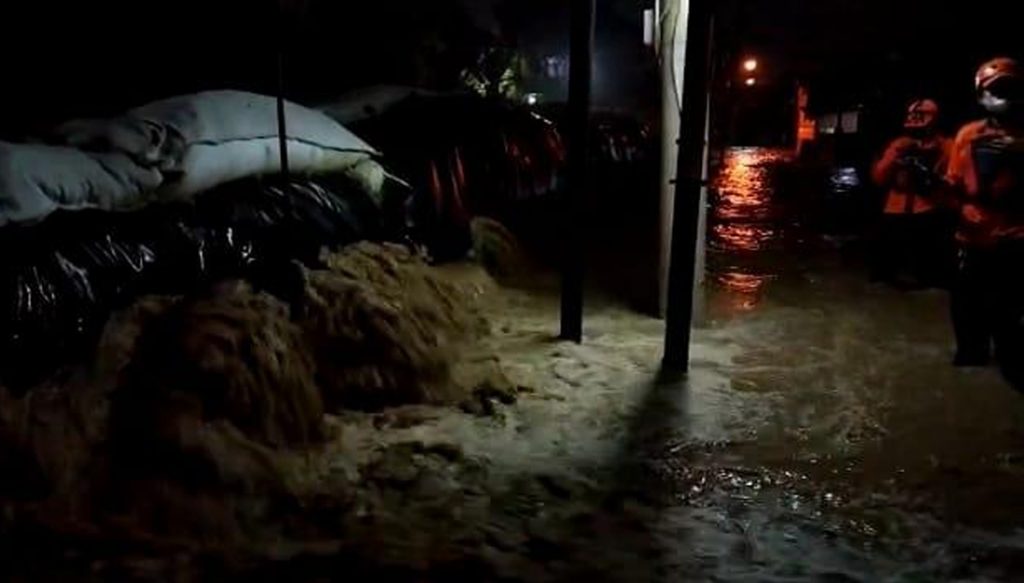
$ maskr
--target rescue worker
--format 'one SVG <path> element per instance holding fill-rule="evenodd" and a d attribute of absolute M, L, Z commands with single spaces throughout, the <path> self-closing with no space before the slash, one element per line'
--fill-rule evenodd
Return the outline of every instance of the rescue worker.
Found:
<path fill-rule="evenodd" d="M 940 134 L 938 127 L 939 107 L 932 99 L 915 100 L 909 107 L 904 123 L 904 134 L 891 142 L 872 170 L 872 179 L 881 187 L 887 190 L 882 216 L 876 235 L 872 264 L 872 278 L 905 287 L 948 285 L 953 269 L 952 222 L 940 198 L 949 159 L 951 140 Z"/>
<path fill-rule="evenodd" d="M 959 199 L 959 222 L 956 236 L 961 249 L 959 269 L 952 296 L 952 312 L 957 342 L 956 365 L 961 366 L 980 366 L 990 362 L 993 344 L 996 358 L 1008 380 L 1024 389 L 1024 213 L 1024 75 L 1019 64 L 1011 58 L 998 58 L 982 65 L 976 75 L 975 84 L 979 102 L 987 112 L 987 116 L 962 128 L 955 140 L 947 177 Z"/>

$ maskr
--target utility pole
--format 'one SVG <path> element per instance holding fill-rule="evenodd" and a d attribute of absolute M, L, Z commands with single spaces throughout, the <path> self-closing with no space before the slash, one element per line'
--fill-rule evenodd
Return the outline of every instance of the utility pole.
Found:
<path fill-rule="evenodd" d="M 660 166 L 661 170 L 659 193 L 660 197 L 657 286 L 657 316 L 664 318 L 667 312 L 672 228 L 679 141 L 682 88 L 686 41 L 686 0 L 656 0 L 656 14 L 658 33 L 658 53 L 661 71 L 661 96 L 662 110 L 661 135 L 662 141 Z"/>
<path fill-rule="evenodd" d="M 571 7 L 571 39 L 568 118 L 567 128 L 568 150 L 568 187 L 562 220 L 565 243 L 563 247 L 561 320 L 561 339 L 582 343 L 585 263 L 586 211 L 589 186 L 589 139 L 592 73 L 595 30 L 595 0 L 573 0 Z"/>
<path fill-rule="evenodd" d="M 685 75 L 683 81 L 674 195 L 667 206 L 671 224 L 666 297 L 665 301 L 667 318 L 664 367 L 686 373 L 689 368 L 691 335 L 693 322 L 695 290 L 697 279 L 696 268 L 706 163 L 705 147 L 708 124 L 708 81 L 710 77 L 710 63 L 711 17 L 710 0 L 681 0 L 675 34 L 679 34 L 679 29 L 685 28 Z M 674 47 L 674 55 L 679 55 L 678 47 Z"/>

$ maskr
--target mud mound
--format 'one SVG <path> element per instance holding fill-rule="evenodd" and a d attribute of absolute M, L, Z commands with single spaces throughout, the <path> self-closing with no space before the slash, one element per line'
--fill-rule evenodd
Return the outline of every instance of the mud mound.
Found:
<path fill-rule="evenodd" d="M 105 434 L 108 409 L 106 396 L 90 387 L 80 386 L 76 378 L 70 387 L 40 386 L 20 398 L 12 397 L 6 389 L 0 386 L 0 477 L 0 498 L 7 497 L 20 500 L 39 500 L 71 491 L 89 463 L 95 446 Z"/>
<path fill-rule="evenodd" d="M 147 296 L 139 299 L 132 305 L 119 312 L 114 313 L 106 323 L 100 337 L 96 354 L 96 376 L 102 379 L 112 379 L 116 383 L 119 376 L 129 364 L 134 356 L 141 334 L 145 328 L 179 302 L 180 298 L 169 296 Z"/>
<path fill-rule="evenodd" d="M 477 217 L 472 220 L 470 224 L 474 255 L 487 272 L 498 278 L 513 278 L 529 272 L 529 266 L 526 254 L 515 235 L 498 221 L 484 217 Z"/>
<path fill-rule="evenodd" d="M 118 373 L 119 384 L 111 396 L 109 478 L 102 488 L 104 505 L 97 514 L 108 535 L 131 541 L 192 545 L 233 545 L 264 537 L 255 526 L 273 524 L 268 514 L 275 504 L 292 496 L 287 469 L 303 447 L 325 438 L 322 402 L 314 380 L 313 361 L 300 329 L 290 321 L 287 306 L 268 295 L 254 293 L 246 284 L 228 282 L 204 297 L 172 300 L 146 299 L 115 317 L 108 326 L 103 342 L 105 369 Z"/>
<path fill-rule="evenodd" d="M 300 329 L 291 322 L 284 304 L 239 284 L 229 284 L 202 298 L 146 298 L 110 319 L 102 338 L 95 370 L 53 388 L 37 387 L 18 400 L 0 390 L 0 485 L 0 501 L 21 503 L 0 519 L 0 541 L 8 531 L 43 537 L 65 536 L 69 545 L 90 548 L 147 548 L 233 552 L 280 538 L 279 513 L 294 510 L 297 493 L 292 478 L 310 450 L 304 446 L 325 437 L 322 403 L 314 379 L 313 362 Z"/>
<path fill-rule="evenodd" d="M 314 347 L 318 368 L 318 378 L 326 402 L 333 407 L 373 410 L 404 404 L 458 404 L 470 395 L 475 387 L 454 382 L 451 369 L 462 351 L 486 333 L 488 327 L 474 308 L 471 294 L 441 278 L 440 273 L 403 247 L 360 244 L 326 257 L 330 271 L 315 271 L 307 273 L 307 296 L 302 326 Z"/>
<path fill-rule="evenodd" d="M 207 298 L 177 302 L 155 317 L 146 305 L 134 307 L 121 330 L 125 345 L 133 334 L 138 334 L 137 347 L 123 374 L 125 381 L 115 397 L 115 429 L 173 441 L 185 425 L 227 421 L 253 442 L 272 447 L 307 444 L 321 437 L 323 408 L 314 379 L 313 363 L 300 329 L 290 322 L 287 307 L 266 294 L 255 294 L 244 284 L 227 284 Z M 113 356 L 113 367 L 121 357 Z M 195 417 L 186 424 L 183 418 Z"/>

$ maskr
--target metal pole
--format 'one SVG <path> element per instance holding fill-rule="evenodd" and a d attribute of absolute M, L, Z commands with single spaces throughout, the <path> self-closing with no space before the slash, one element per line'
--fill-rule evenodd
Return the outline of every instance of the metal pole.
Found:
<path fill-rule="evenodd" d="M 707 0 L 689 0 L 685 70 L 673 222 L 668 297 L 664 366 L 669 369 L 685 372 L 689 369 L 691 334 L 694 311 L 695 266 L 700 215 L 707 105 L 707 88 L 710 64 L 710 8 Z"/>
<path fill-rule="evenodd" d="M 285 51 L 288 40 L 288 26 L 284 8 L 281 2 L 277 2 L 279 30 L 278 40 L 279 44 L 277 54 L 277 114 L 280 157 L 281 175 L 287 181 L 290 175 L 290 168 L 288 151 L 287 128 L 285 105 Z"/>
<path fill-rule="evenodd" d="M 564 207 L 563 222 L 565 241 L 563 256 L 561 323 L 561 338 L 579 343 L 582 339 L 583 323 L 586 203 L 588 187 L 589 139 L 592 70 L 595 32 L 595 10 L 596 0 L 573 0 L 571 18 L 571 42 L 568 117 L 567 129 L 568 151 L 568 189 Z"/>

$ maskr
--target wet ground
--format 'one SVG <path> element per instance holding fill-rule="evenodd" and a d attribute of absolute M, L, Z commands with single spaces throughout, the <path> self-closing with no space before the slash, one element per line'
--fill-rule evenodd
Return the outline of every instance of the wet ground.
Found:
<path fill-rule="evenodd" d="M 476 452 L 497 475 L 517 476 L 497 487 L 518 503 L 492 503 L 489 520 L 526 511 L 525 545 L 509 555 L 535 569 L 527 579 L 564 580 L 580 576 L 613 581 L 849 581 L 1018 580 L 1024 570 L 1024 397 L 1006 386 L 994 370 L 953 370 L 946 295 L 940 291 L 902 292 L 868 282 L 854 226 L 813 216 L 829 205 L 850 204 L 852 195 L 865 195 L 847 169 L 823 183 L 815 202 L 815 187 L 786 192 L 801 173 L 783 152 L 735 149 L 727 154 L 716 186 L 710 227 L 706 327 L 696 334 L 693 369 L 688 378 L 667 378 L 659 372 L 662 324 L 593 298 L 587 316 L 587 336 L 582 346 L 547 343 L 557 307 L 549 295 L 506 289 L 492 305 L 507 366 L 537 392 L 523 397 L 505 420 L 516 434 L 505 448 L 492 438 Z"/>
<path fill-rule="evenodd" d="M 494 289 L 487 300 L 504 366 L 521 387 L 520 401 L 486 420 L 435 411 L 425 423 L 371 437 L 384 461 L 399 447 L 392 473 L 407 474 L 409 440 L 433 445 L 413 447 L 420 464 L 441 444 L 457 444 L 457 470 L 430 471 L 451 480 L 446 487 L 413 476 L 383 513 L 397 517 L 372 527 L 379 549 L 398 548 L 395 561 L 406 564 L 410 555 L 431 564 L 440 556 L 457 556 L 458 573 L 482 580 L 709 581 L 968 581 L 1017 580 L 1024 571 L 1024 400 L 992 370 L 953 370 L 945 294 L 937 291 L 901 292 L 868 283 L 853 238 L 823 233 L 820 222 L 794 211 L 807 207 L 806 194 L 782 191 L 796 171 L 782 152 L 739 149 L 728 154 L 717 187 L 711 223 L 706 327 L 695 335 L 693 371 L 686 379 L 660 373 L 663 324 L 594 297 L 589 301 L 585 342 L 579 346 L 553 341 L 558 297 L 541 289 Z"/>
<path fill-rule="evenodd" d="M 728 344 L 738 352 L 725 369 L 731 388 L 756 400 L 745 437 L 731 437 L 729 445 L 708 459 L 752 477 L 727 498 L 742 501 L 729 512 L 749 534 L 753 546 L 774 557 L 757 576 L 836 573 L 868 580 L 1013 579 L 1024 564 L 1024 507 L 1016 494 L 1024 490 L 1024 399 L 989 370 L 954 370 L 950 365 L 952 343 L 945 296 L 941 291 L 900 292 L 869 283 L 856 253 L 846 252 L 856 241 L 828 235 L 793 208 L 798 204 L 779 177 L 793 164 L 780 152 L 747 149 L 728 152 L 718 182 L 710 238 L 709 326 L 701 340 Z M 849 184 L 847 170 L 833 184 Z"/>
<path fill-rule="evenodd" d="M 295 503 L 251 552 L 174 557 L 103 560 L 89 553 L 30 559 L 17 580 L 218 580 L 324 581 L 373 578 L 401 581 L 966 581 L 1019 580 L 1024 566 L 1024 399 L 990 370 L 953 370 L 945 294 L 935 291 L 904 293 L 868 283 L 852 238 L 831 236 L 806 210 L 815 190 L 787 191 L 799 173 L 782 153 L 763 150 L 729 151 L 713 198 L 705 327 L 695 334 L 693 371 L 686 379 L 660 373 L 663 323 L 597 297 L 589 298 L 582 346 L 554 340 L 559 301 L 549 282 L 534 280 L 523 286 L 496 286 L 474 266 L 449 266 L 449 279 L 476 289 L 492 325 L 491 343 L 517 392 L 517 402 L 492 402 L 482 414 L 441 407 L 405 407 L 374 414 L 352 412 L 328 418 L 332 441 L 292 459 L 300 486 Z"/>
<path fill-rule="evenodd" d="M 1007 387 L 993 370 L 954 371 L 944 293 L 933 291 L 903 293 L 868 283 L 852 238 L 829 236 L 814 219 L 794 211 L 807 206 L 806 194 L 783 191 L 795 170 L 782 152 L 739 150 L 728 153 L 717 187 L 711 223 L 706 327 L 695 335 L 693 372 L 685 379 L 660 373 L 663 323 L 594 297 L 588 303 L 585 342 L 579 346 L 554 340 L 558 298 L 542 281 L 525 288 L 495 288 L 483 294 L 503 365 L 519 387 L 519 401 L 482 418 L 447 410 L 410 408 L 372 417 L 356 415 L 335 419 L 343 447 L 323 459 L 346 461 L 358 481 L 344 531 L 362 546 L 354 555 L 282 563 L 280 573 L 294 580 L 299 572 L 326 580 L 372 557 L 366 572 L 391 574 L 396 580 L 630 581 L 980 581 L 1020 579 L 1024 563 L 1024 398 Z M 454 269 L 451 278 L 476 277 Z"/>

